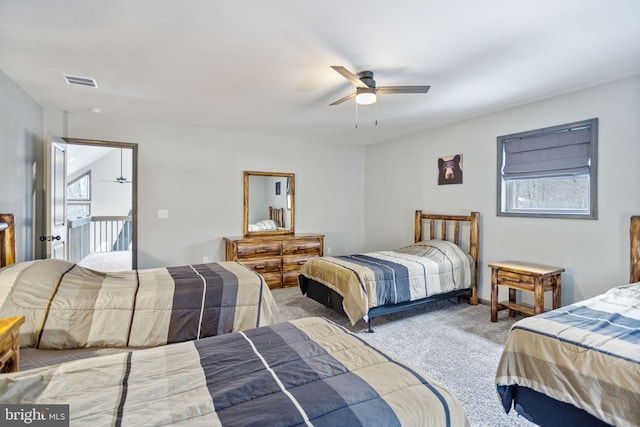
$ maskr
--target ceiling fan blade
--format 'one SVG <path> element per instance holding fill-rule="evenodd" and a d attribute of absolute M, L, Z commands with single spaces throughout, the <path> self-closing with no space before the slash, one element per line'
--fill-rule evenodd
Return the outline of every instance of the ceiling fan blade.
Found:
<path fill-rule="evenodd" d="M 383 94 L 404 93 L 427 93 L 431 86 L 383 86 L 381 87 L 377 87 L 376 90 L 377 94 Z"/>
<path fill-rule="evenodd" d="M 346 96 L 328 105 L 331 105 L 329 106 L 337 105 L 346 101 L 356 96 L 356 93 L 352 93 L 352 94 Z"/>
<path fill-rule="evenodd" d="M 345 67 L 341 66 L 331 66 L 331 68 L 332 68 L 356 86 L 356 87 L 367 88 L 368 86 L 363 82 L 357 76 L 346 69 Z"/>

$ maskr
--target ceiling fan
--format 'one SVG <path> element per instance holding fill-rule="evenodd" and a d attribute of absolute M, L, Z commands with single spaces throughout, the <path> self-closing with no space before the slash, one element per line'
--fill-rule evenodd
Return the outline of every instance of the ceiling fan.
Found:
<path fill-rule="evenodd" d="M 120 164 L 120 176 L 111 181 L 107 181 L 122 184 L 127 183 L 131 183 L 131 181 L 124 177 L 123 176 L 123 150 L 121 147 Z"/>
<path fill-rule="evenodd" d="M 354 97 L 356 98 L 356 102 L 361 105 L 365 105 L 372 104 L 376 102 L 377 95 L 384 94 L 413 93 L 427 93 L 430 88 L 428 85 L 420 86 L 383 86 L 377 87 L 374 79 L 372 71 L 360 71 L 357 75 L 352 73 L 343 66 L 330 66 L 336 71 L 356 86 L 356 92 L 346 96 L 330 104 L 331 106 L 340 104 Z"/>

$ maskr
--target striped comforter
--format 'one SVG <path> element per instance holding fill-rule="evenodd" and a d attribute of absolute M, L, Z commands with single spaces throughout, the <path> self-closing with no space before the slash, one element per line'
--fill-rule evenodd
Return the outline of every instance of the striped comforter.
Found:
<path fill-rule="evenodd" d="M 368 314 L 369 308 L 415 300 L 460 289 L 465 289 L 471 286 L 475 270 L 473 258 L 454 243 L 440 240 L 427 240 L 401 249 L 344 256 L 312 258 L 303 265 L 301 274 L 322 284 L 335 291 L 343 297 L 343 307 L 352 324 Z"/>
<path fill-rule="evenodd" d="M 585 411 L 609 424 L 620 426 L 636 426 L 640 420 L 640 282 L 614 288 L 596 297 L 516 322 L 512 328 L 496 373 L 496 385 L 504 407 L 508 413 L 513 404 L 518 403 L 518 386 L 526 387 L 560 401 L 565 402 Z"/>
<path fill-rule="evenodd" d="M 38 260 L 16 264 L 0 269 L 0 317 L 25 316 L 26 320 L 21 329 L 20 346 L 59 349 L 93 347 L 146 347 L 178 342 L 243 330 L 277 322 L 277 308 L 270 292 L 263 279 L 253 271 L 236 262 L 227 262 L 108 273 L 102 273 L 60 260 Z"/>
<path fill-rule="evenodd" d="M 469 426 L 466 415 L 455 397 L 424 374 L 372 346 L 335 324 L 320 318 L 305 318 L 241 332 L 149 349 L 74 361 L 52 367 L 42 368 L 0 376 L 0 403 L 16 403 L 69 404 L 71 426 L 148 426 L 165 425 L 252 426 L 298 426 L 302 425 L 335 426 Z"/>

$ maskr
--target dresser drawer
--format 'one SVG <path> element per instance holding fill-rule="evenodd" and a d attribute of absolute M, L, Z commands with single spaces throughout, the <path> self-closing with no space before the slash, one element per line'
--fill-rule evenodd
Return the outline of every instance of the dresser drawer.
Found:
<path fill-rule="evenodd" d="M 307 238 L 305 239 L 296 239 L 287 241 L 283 241 L 282 246 L 282 251 L 283 255 L 313 254 L 319 255 L 321 251 L 321 246 L 320 239 L 314 238 Z"/>
<path fill-rule="evenodd" d="M 508 271 L 498 270 L 497 275 L 498 285 L 516 285 L 532 286 L 535 282 L 535 278 L 532 276 Z"/>
<path fill-rule="evenodd" d="M 250 259 L 242 260 L 242 264 L 254 270 L 259 273 L 266 272 L 278 272 L 282 270 L 282 265 L 281 258 L 257 258 L 255 259 Z"/>
<path fill-rule="evenodd" d="M 272 289 L 274 288 L 278 288 L 282 287 L 283 281 L 283 274 L 280 272 L 263 272 L 259 274 L 264 278 L 264 279 L 268 287 Z"/>
<path fill-rule="evenodd" d="M 237 254 L 238 260 L 243 262 L 249 259 L 263 257 L 276 257 L 281 255 L 281 250 L 282 246 L 280 241 L 272 242 L 265 241 L 263 242 L 238 242 L 237 247 Z"/>
<path fill-rule="evenodd" d="M 283 271 L 299 271 L 304 263 L 310 259 L 319 256 L 314 254 L 310 254 L 308 255 L 292 255 L 283 257 Z"/>
<path fill-rule="evenodd" d="M 285 271 L 283 274 L 283 287 L 297 287 L 299 284 L 298 280 L 299 270 L 294 270 L 296 271 Z"/>

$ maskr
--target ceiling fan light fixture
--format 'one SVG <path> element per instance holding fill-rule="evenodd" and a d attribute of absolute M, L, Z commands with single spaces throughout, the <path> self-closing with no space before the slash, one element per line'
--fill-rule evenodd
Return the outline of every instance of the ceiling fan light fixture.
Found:
<path fill-rule="evenodd" d="M 356 102 L 361 105 L 370 105 L 376 102 L 377 98 L 375 88 L 367 87 L 369 88 L 356 88 Z"/>

